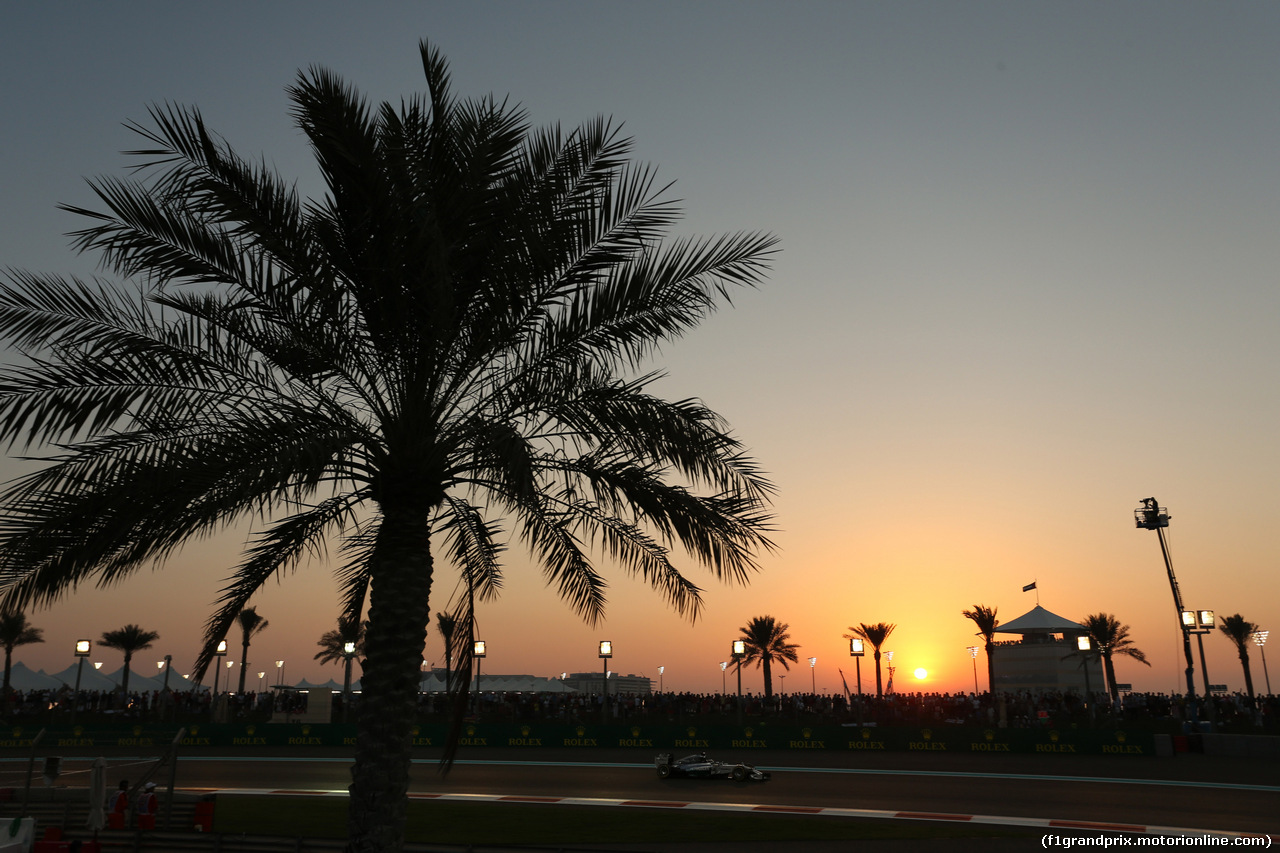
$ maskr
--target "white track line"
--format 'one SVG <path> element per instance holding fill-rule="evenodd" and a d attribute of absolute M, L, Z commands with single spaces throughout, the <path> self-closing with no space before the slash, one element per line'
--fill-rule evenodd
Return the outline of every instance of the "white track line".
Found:
<path fill-rule="evenodd" d="M 973 815 L 930 812 L 771 805 L 767 804 L 699 802 L 666 800 L 650 800 L 457 793 L 448 794 L 410 793 L 409 799 L 422 800 L 539 804 L 665 809 L 688 811 L 717 811 L 848 817 L 997 825 L 1052 829 L 1225 839 L 1246 838 L 1268 838 L 1267 848 L 1275 837 L 1263 834 L 1177 827 L 990 815 Z M 201 788 L 188 790 L 226 795 L 348 797 L 347 790 L 300 790 L 233 788 Z"/>

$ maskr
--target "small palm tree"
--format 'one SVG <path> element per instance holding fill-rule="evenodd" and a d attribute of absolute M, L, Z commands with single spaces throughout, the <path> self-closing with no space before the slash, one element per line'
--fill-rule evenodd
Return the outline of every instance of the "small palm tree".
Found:
<path fill-rule="evenodd" d="M 317 643 L 321 650 L 312 658 L 324 664 L 344 662 L 347 656 L 345 648 L 348 643 L 355 643 L 355 656 L 364 656 L 364 641 L 365 629 L 368 623 L 343 617 L 338 620 L 338 628 L 325 633 Z"/>
<path fill-rule="evenodd" d="M 1222 617 L 1219 629 L 1225 635 L 1235 644 L 1244 672 L 1247 693 L 1252 700 L 1254 692 L 1248 655 L 1247 646 L 1251 639 L 1253 634 L 1259 630 L 1258 625 L 1244 619 L 1239 613 L 1230 616 Z"/>
<path fill-rule="evenodd" d="M 993 654 L 995 646 L 994 635 L 999 624 L 997 616 L 997 608 L 989 607 L 982 605 L 975 605 L 972 610 L 961 611 L 963 616 L 973 621 L 977 627 L 979 635 L 984 639 L 985 650 L 987 659 L 988 687 L 989 693 L 994 697 L 994 671 Z"/>
<path fill-rule="evenodd" d="M 855 637 L 861 638 L 872 646 L 875 665 L 877 698 L 883 696 L 881 672 L 881 647 L 895 628 L 897 624 L 883 622 L 872 625 L 861 623 L 856 627 L 850 626 L 849 630 L 851 633 L 843 635 L 847 639 Z"/>
<path fill-rule="evenodd" d="M 788 662 L 798 662 L 797 651 L 798 645 L 789 643 L 789 625 L 777 622 L 773 616 L 754 617 L 742 630 L 740 638 L 744 643 L 745 655 L 737 665 L 755 663 L 763 668 L 764 690 L 766 699 L 772 698 L 771 679 L 771 664 L 776 661 L 789 670 Z"/>
<path fill-rule="evenodd" d="M 269 622 L 258 614 L 255 607 L 246 607 L 239 612 L 236 620 L 242 632 L 242 648 L 241 667 L 239 679 L 238 693 L 243 695 L 245 691 L 245 681 L 249 666 L 248 655 L 251 638 L 262 632 L 269 627 Z"/>
<path fill-rule="evenodd" d="M 1114 615 L 1102 612 L 1087 616 L 1081 621 L 1092 641 L 1097 655 L 1101 658 L 1112 701 L 1119 702 L 1119 693 L 1116 683 L 1113 659 L 1114 655 L 1123 655 L 1150 667 L 1151 665 L 1142 651 L 1135 646 L 1129 636 L 1129 626 L 1121 624 Z"/>
<path fill-rule="evenodd" d="M 0 644 L 3 644 L 5 655 L 3 683 L 3 695 L 7 696 L 11 691 L 10 685 L 12 652 L 15 647 L 28 644 L 44 642 L 41 629 L 30 626 L 24 613 L 13 609 L 0 614 Z"/>
<path fill-rule="evenodd" d="M 131 663 L 134 653 L 150 648 L 159 637 L 157 632 L 143 630 L 137 624 L 129 624 L 119 629 L 103 633 L 99 642 L 102 646 L 122 651 L 124 655 L 124 663 L 121 687 L 121 693 L 127 697 Z"/>
<path fill-rule="evenodd" d="M 457 633 L 458 621 L 455 615 L 446 611 L 438 611 L 436 615 L 438 629 L 444 644 L 446 669 L 445 683 L 447 692 L 449 691 L 452 678 L 453 646 Z"/>

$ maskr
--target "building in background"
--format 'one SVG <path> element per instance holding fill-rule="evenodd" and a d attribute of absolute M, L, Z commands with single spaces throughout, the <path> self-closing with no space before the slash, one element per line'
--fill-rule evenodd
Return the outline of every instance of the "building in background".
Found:
<path fill-rule="evenodd" d="M 1022 639 L 996 642 L 993 660 L 996 692 L 1030 691 L 1034 693 L 1047 692 L 1103 693 L 1106 689 L 1102 666 L 1097 657 L 1084 658 L 1078 651 L 1077 638 L 1088 633 L 1083 625 L 1052 613 L 1037 604 L 1030 612 L 995 628 L 997 634 L 1020 634 Z"/>
<path fill-rule="evenodd" d="M 652 678 L 632 674 L 624 675 L 617 673 L 610 673 L 608 677 L 608 693 L 612 695 L 633 694 L 652 694 Z M 604 672 L 571 673 L 564 676 L 563 683 L 581 694 L 599 694 L 603 693 Z"/>

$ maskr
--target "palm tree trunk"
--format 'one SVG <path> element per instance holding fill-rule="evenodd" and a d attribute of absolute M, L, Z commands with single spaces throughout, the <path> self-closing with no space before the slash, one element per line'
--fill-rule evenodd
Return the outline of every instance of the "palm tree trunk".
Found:
<path fill-rule="evenodd" d="M 1113 705 L 1119 702 L 1119 692 L 1116 683 L 1112 654 L 1109 648 L 1103 655 L 1106 679 L 1107 679 L 1109 692 Z"/>
<path fill-rule="evenodd" d="M 764 693 L 766 701 L 772 696 L 771 681 L 771 661 L 767 654 L 762 660 L 763 666 Z"/>
<path fill-rule="evenodd" d="M 245 685 L 248 663 L 248 650 L 250 644 L 247 635 L 242 645 L 241 669 L 239 677 L 238 694 L 243 696 L 245 692 Z"/>
<path fill-rule="evenodd" d="M 127 707 L 128 703 L 128 685 L 131 667 L 132 652 L 125 653 L 121 689 L 122 707 Z"/>
<path fill-rule="evenodd" d="M 876 680 L 877 698 L 883 698 L 881 675 L 881 653 L 878 647 L 874 651 L 874 656 L 876 676 Z"/>
<path fill-rule="evenodd" d="M 383 520 L 373 556 L 362 681 L 362 700 L 358 708 L 356 753 L 349 793 L 349 837 L 346 853 L 394 853 L 402 848 L 410 764 L 411 728 L 415 720 L 421 659 L 428 621 L 432 567 L 426 509 L 412 500 L 409 506 L 396 510 L 383 503 Z"/>
<path fill-rule="evenodd" d="M 1239 649 L 1239 656 L 1244 672 L 1247 693 L 1251 700 L 1254 698 L 1254 688 L 1252 682 L 1249 660 L 1247 650 L 1245 644 L 1240 644 Z M 6 674 L 6 684 L 7 682 L 7 672 Z"/>
<path fill-rule="evenodd" d="M 988 692 L 993 698 L 995 695 L 994 670 L 994 665 L 993 654 L 995 645 L 993 641 L 989 639 L 985 643 L 985 648 L 987 660 L 988 679 L 989 685 Z"/>

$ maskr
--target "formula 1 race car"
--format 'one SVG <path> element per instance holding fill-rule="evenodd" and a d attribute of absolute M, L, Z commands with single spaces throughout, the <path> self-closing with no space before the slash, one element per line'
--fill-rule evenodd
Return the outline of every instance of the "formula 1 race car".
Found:
<path fill-rule="evenodd" d="M 725 763 L 709 758 L 706 753 L 693 754 L 673 761 L 671 753 L 663 753 L 656 756 L 655 763 L 658 777 L 664 779 L 672 776 L 694 778 L 727 778 L 737 781 L 768 781 L 771 777 L 770 773 L 761 770 L 751 765 L 740 763 Z"/>

